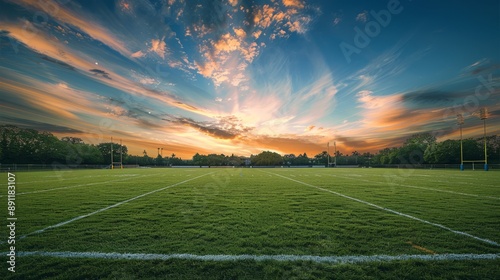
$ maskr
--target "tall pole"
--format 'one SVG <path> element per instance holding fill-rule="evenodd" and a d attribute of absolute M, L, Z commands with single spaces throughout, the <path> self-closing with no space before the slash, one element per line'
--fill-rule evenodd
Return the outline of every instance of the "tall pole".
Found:
<path fill-rule="evenodd" d="M 334 144 L 335 156 L 334 163 L 334 167 L 336 167 L 337 163 L 337 152 L 336 147 L 336 143 L 334 140 Z"/>
<path fill-rule="evenodd" d="M 113 156 L 113 137 L 111 137 L 111 169 L 114 169 Z"/>
<path fill-rule="evenodd" d="M 123 152 L 122 147 L 122 141 L 120 138 L 120 168 L 123 169 L 123 155 L 122 150 Z"/>
<path fill-rule="evenodd" d="M 328 161 L 327 167 L 330 167 L 330 161 L 329 146 L 329 142 L 327 142 L 327 163 Z"/>
<path fill-rule="evenodd" d="M 482 108 L 480 111 L 480 117 L 482 121 L 483 119 L 484 129 L 484 151 L 485 155 L 484 166 L 484 170 L 487 171 L 488 171 L 487 153 L 487 149 L 486 132 L 486 122 L 488 111 L 487 113 L 487 108 Z"/>
<path fill-rule="evenodd" d="M 460 170 L 462 171 L 464 170 L 463 161 L 463 142 L 462 127 L 464 123 L 464 119 L 462 114 L 458 114 L 457 117 L 458 123 L 460 127 L 460 162 L 461 162 L 460 166 Z"/>
<path fill-rule="evenodd" d="M 485 159 L 485 165 L 484 167 L 485 171 L 488 171 L 488 162 L 487 147 L 486 130 L 486 119 L 483 120 L 484 126 L 484 143 Z"/>

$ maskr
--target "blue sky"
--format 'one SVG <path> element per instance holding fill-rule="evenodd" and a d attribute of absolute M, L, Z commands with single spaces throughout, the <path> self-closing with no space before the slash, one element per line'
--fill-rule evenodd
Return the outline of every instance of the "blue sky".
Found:
<path fill-rule="evenodd" d="M 458 138 L 456 114 L 465 116 L 464 137 L 482 136 L 482 125 L 476 114 L 482 106 L 489 109 L 488 135 L 498 134 L 500 130 L 500 1 L 316 1 L 294 0 L 257 1 L 243 0 L 205 1 L 184 0 L 144 1 L 1 1 L 0 16 L 0 122 L 52 132 L 58 136 L 78 136 L 88 143 L 98 143 L 121 138 L 133 154 L 140 154 L 144 149 L 155 155 L 158 146 L 189 159 L 196 152 L 248 155 L 270 150 L 282 154 L 289 153 L 314 155 L 326 149 L 326 143 L 335 141 L 342 152 L 375 152 L 383 148 L 401 145 L 404 139 L 416 133 L 429 132 L 441 140 Z"/>

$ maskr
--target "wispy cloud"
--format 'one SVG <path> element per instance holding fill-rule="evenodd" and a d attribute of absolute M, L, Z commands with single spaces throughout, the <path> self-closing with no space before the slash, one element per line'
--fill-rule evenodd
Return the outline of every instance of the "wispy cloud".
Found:
<path fill-rule="evenodd" d="M 161 92 L 149 89 L 140 84 L 135 82 L 124 76 L 117 73 L 111 68 L 107 68 L 95 69 L 95 64 L 92 59 L 79 52 L 69 48 L 65 45 L 49 36 L 44 31 L 33 26 L 29 30 L 32 32 L 26 32 L 22 25 L 5 22 L 1 24 L 5 30 L 9 31 L 9 35 L 33 50 L 38 53 L 41 53 L 56 60 L 64 61 L 69 65 L 85 73 L 86 72 L 93 76 L 97 73 L 97 77 L 103 77 L 107 79 L 101 80 L 108 85 L 121 91 L 126 95 L 131 94 L 140 98 L 147 98 L 159 101 L 176 108 L 203 115 L 207 114 L 212 115 L 211 113 L 196 106 L 190 105 L 183 101 L 176 98 L 168 92 Z M 115 65 L 119 70 L 123 67 Z"/>
<path fill-rule="evenodd" d="M 356 21 L 358 21 L 363 23 L 367 22 L 368 18 L 368 11 L 364 10 L 366 11 L 363 11 L 356 16 Z"/>
<path fill-rule="evenodd" d="M 38 1 L 22 0 L 18 1 L 11 1 L 16 4 L 21 5 L 32 10 L 34 12 L 42 11 L 61 23 L 65 25 L 68 24 L 78 29 L 127 57 L 132 54 L 128 48 L 127 50 L 127 44 L 115 36 L 105 28 L 97 23 L 96 23 L 91 20 L 87 20 L 76 12 L 68 8 L 68 5 L 60 5 L 58 1 L 46 1 L 42 2 Z M 29 30 L 28 26 L 25 30 Z"/>
<path fill-rule="evenodd" d="M 164 38 L 160 39 L 152 39 L 151 44 L 149 51 L 156 53 L 157 55 L 163 59 L 165 59 L 165 54 L 166 56 L 167 50 L 166 43 L 164 42 Z"/>
<path fill-rule="evenodd" d="M 333 25 L 335 26 L 339 24 L 342 20 L 342 18 L 340 17 L 335 17 L 333 20 Z"/>
<path fill-rule="evenodd" d="M 199 131 L 209 136 L 220 139 L 234 139 L 244 135 L 252 130 L 252 128 L 247 127 L 242 124 L 236 117 L 232 116 L 223 117 L 219 118 L 215 121 L 203 121 L 205 122 L 196 121 L 190 118 L 169 116 L 165 120 L 171 123 L 181 125 L 187 126 Z"/>

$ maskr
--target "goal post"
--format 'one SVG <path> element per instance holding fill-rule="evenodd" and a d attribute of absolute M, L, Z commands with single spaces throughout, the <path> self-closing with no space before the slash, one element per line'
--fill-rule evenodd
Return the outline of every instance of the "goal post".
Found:
<path fill-rule="evenodd" d="M 120 145 L 119 150 L 120 156 L 119 160 L 121 161 L 114 161 L 114 155 L 113 157 L 114 152 L 113 147 L 113 137 L 111 137 L 111 149 L 110 147 L 111 164 L 110 169 L 115 169 L 115 166 L 120 169 L 123 169 L 123 160 L 122 141 L 120 138 Z"/>
<path fill-rule="evenodd" d="M 477 170 L 476 169 L 479 164 L 480 167 L 481 163 L 484 164 L 484 170 L 487 170 L 488 167 L 486 161 L 484 160 L 464 160 L 462 165 L 461 166 L 461 170 L 469 169 L 473 170 Z"/>

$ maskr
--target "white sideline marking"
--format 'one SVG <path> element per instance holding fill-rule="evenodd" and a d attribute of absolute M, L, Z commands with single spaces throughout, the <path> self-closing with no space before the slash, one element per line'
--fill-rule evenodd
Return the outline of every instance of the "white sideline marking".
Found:
<path fill-rule="evenodd" d="M 101 182 L 90 183 L 64 187 L 54 188 L 50 189 L 46 189 L 34 191 L 29 192 L 17 193 L 17 195 L 21 195 L 30 194 L 47 192 L 51 191 L 64 189 L 68 189 L 85 186 L 90 186 L 108 183 L 111 182 L 116 182 L 129 180 L 132 178 L 120 178 L 122 179 L 117 179 Z M 137 178 L 141 178 L 147 176 L 154 176 L 152 175 L 141 175 L 143 176 L 134 177 L 134 179 Z M 4 195 L 0 195 L 1 198 Z"/>
<path fill-rule="evenodd" d="M 401 216 L 409 218 L 414 220 L 447 230 L 456 234 L 462 235 L 487 243 L 496 246 L 500 247 L 500 244 L 494 241 L 485 238 L 481 238 L 470 234 L 465 232 L 454 230 L 450 228 L 443 225 L 427 221 L 410 215 L 377 205 L 363 200 L 352 197 L 330 190 L 316 186 L 303 182 L 278 174 L 269 172 L 266 173 L 272 174 L 301 184 L 321 190 L 327 192 L 355 201 L 359 202 L 363 204 L 371 206 L 378 209 L 382 210 Z M 260 172 L 264 172 L 266 171 L 262 171 Z"/>
<path fill-rule="evenodd" d="M 473 185 L 478 184 L 478 182 L 470 183 L 472 182 L 454 181 L 453 184 L 460 185 Z M 385 174 L 385 175 L 372 174 L 371 176 L 375 176 L 382 177 L 386 176 L 395 177 L 402 177 L 404 176 L 398 175 L 389 175 Z M 498 187 L 498 185 L 495 185 L 487 184 L 483 182 L 479 183 L 483 186 L 492 187 Z M 433 182 L 448 183 L 450 183 L 450 181 L 437 180 L 433 180 Z M 461 174 L 458 176 L 462 177 L 473 177 L 470 175 L 465 175 Z M 443 178 L 443 176 L 436 176 L 436 175 L 433 177 L 438 178 Z M 448 177 L 444 177 L 445 179 L 449 179 Z"/>
<path fill-rule="evenodd" d="M 22 251 L 17 253 L 19 257 L 30 256 L 57 257 L 58 258 L 79 258 L 102 259 L 139 260 L 168 260 L 175 259 L 205 261 L 243 261 L 247 260 L 258 261 L 309 261 L 319 263 L 348 264 L 352 264 L 372 262 L 385 262 L 414 260 L 425 261 L 457 261 L 480 260 L 493 260 L 500 259 L 500 254 L 447 254 L 425 255 L 376 255 L 330 256 L 296 255 L 206 255 L 184 254 L 152 254 L 130 253 L 113 253 L 91 252 L 50 252 L 38 251 L 28 252 Z"/>
<path fill-rule="evenodd" d="M 500 197 L 487 196 L 483 195 L 472 194 L 468 193 L 458 192 L 448 190 L 444 190 L 426 187 L 422 187 L 410 185 L 401 184 L 393 182 L 389 184 L 394 184 L 398 186 L 410 188 L 420 189 L 433 191 L 440 192 L 449 193 L 459 195 L 474 197 L 481 198 L 486 198 L 491 199 L 500 200 Z M 372 183 L 381 184 L 385 184 L 384 182 L 376 181 L 371 181 L 363 179 L 357 179 L 345 176 L 338 176 L 342 178 L 355 180 Z M 444 181 L 439 181 L 442 182 Z"/>
<path fill-rule="evenodd" d="M 137 196 L 117 203 L 95 211 L 84 215 L 79 216 L 63 222 L 53 225 L 47 227 L 27 234 L 20 237 L 19 239 L 25 238 L 31 235 L 42 233 L 47 230 L 63 226 L 72 222 L 88 217 L 118 206 L 143 197 L 172 187 L 177 186 L 182 184 L 213 173 L 215 172 L 211 172 L 203 175 L 188 179 L 178 183 L 165 187 L 145 193 Z M 0 242 L 1 245 L 6 242 Z"/>

